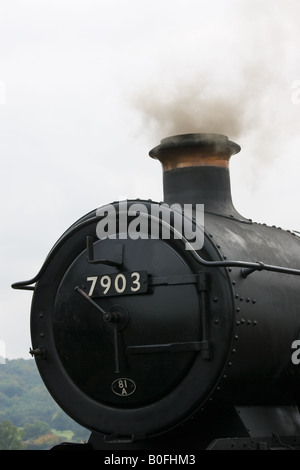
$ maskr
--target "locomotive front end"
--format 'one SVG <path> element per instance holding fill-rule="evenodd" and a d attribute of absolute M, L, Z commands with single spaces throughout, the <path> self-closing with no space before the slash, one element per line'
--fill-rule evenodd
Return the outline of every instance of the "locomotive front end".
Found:
<path fill-rule="evenodd" d="M 206 448 L 217 438 L 272 436 L 272 432 L 292 439 L 300 437 L 299 400 L 299 370 L 292 360 L 291 344 L 299 339 L 300 325 L 299 305 L 300 301 L 300 239 L 294 233 L 263 226 L 241 216 L 235 209 L 231 199 L 229 165 L 230 156 L 239 152 L 240 147 L 220 134 L 187 134 L 164 139 L 149 154 L 160 161 L 163 167 L 164 202 L 137 200 L 118 201 L 90 212 L 70 227 L 51 250 L 39 274 L 32 280 L 14 284 L 14 288 L 33 288 L 31 318 L 32 352 L 46 387 L 62 409 L 80 424 L 92 431 L 90 445 L 98 449 L 169 449 L 173 448 L 192 449 Z M 263 418 L 259 423 L 254 417 L 260 414 Z"/>

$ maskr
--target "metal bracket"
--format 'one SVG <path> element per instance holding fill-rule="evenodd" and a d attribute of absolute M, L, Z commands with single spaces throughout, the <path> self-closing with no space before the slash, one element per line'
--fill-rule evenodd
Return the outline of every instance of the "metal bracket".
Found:
<path fill-rule="evenodd" d="M 128 346 L 127 349 L 129 353 L 134 354 L 140 354 L 163 353 L 167 352 L 168 353 L 178 353 L 190 351 L 193 352 L 200 351 L 208 349 L 208 345 L 207 341 L 197 341 L 193 342 L 181 342 L 162 344 L 137 345 L 133 346 Z"/>
<path fill-rule="evenodd" d="M 257 266 L 252 268 L 242 268 L 241 271 L 242 276 L 245 278 L 252 273 L 256 271 L 260 271 L 264 269 L 265 269 L 265 264 L 262 262 L 257 262 Z"/>
<path fill-rule="evenodd" d="M 122 265 L 123 261 L 123 246 L 124 245 L 120 244 L 114 246 L 114 250 L 113 257 L 110 259 L 101 259 L 95 260 L 94 257 L 94 248 L 93 237 L 87 235 L 86 239 L 87 251 L 88 255 L 87 260 L 90 264 L 104 264 L 112 266 L 118 266 Z"/>
<path fill-rule="evenodd" d="M 47 355 L 47 349 L 41 346 L 35 349 L 29 348 L 29 352 L 31 356 L 37 358 L 42 359 L 46 359 Z"/>
<path fill-rule="evenodd" d="M 195 274 L 186 274 L 184 275 L 167 276 L 163 277 L 150 277 L 150 286 L 175 285 L 196 284 L 197 282 L 197 275 Z"/>

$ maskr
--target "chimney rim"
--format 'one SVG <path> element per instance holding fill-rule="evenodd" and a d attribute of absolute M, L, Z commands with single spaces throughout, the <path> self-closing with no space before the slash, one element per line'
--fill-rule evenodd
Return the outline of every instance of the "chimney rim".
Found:
<path fill-rule="evenodd" d="M 181 134 L 170 136 L 161 140 L 160 144 L 149 151 L 149 156 L 155 159 L 159 159 L 160 154 L 165 150 L 170 150 L 183 147 L 197 147 L 213 151 L 219 153 L 228 153 L 230 156 L 238 153 L 241 149 L 240 145 L 228 139 L 226 135 L 215 133 L 189 133 L 187 134 Z"/>

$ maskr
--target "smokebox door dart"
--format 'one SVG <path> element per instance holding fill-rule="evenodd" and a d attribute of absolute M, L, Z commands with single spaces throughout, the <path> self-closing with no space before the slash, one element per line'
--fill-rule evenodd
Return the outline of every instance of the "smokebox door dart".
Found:
<path fill-rule="evenodd" d="M 124 308 L 120 307 L 115 307 L 113 312 L 105 311 L 95 302 L 81 289 L 77 286 L 74 290 L 77 292 L 86 300 L 97 310 L 103 315 L 103 321 L 107 323 L 112 323 L 113 325 L 114 346 L 115 358 L 115 373 L 119 373 L 120 371 L 119 351 L 118 338 L 118 323 L 120 330 L 124 328 L 127 323 L 129 318 L 128 313 Z"/>
<path fill-rule="evenodd" d="M 37 275 L 30 280 L 13 283 L 12 288 L 33 290 L 30 325 L 32 344 L 29 351 L 50 394 L 68 415 L 91 432 L 87 444 L 59 444 L 53 449 L 118 450 L 157 450 L 161 452 L 176 448 L 181 463 L 198 450 L 233 450 L 300 449 L 300 241 L 299 232 L 256 223 L 240 214 L 234 206 L 231 194 L 229 162 L 242 148 L 223 135 L 211 133 L 192 133 L 167 137 L 149 152 L 150 157 L 160 162 L 163 175 L 163 202 L 135 199 L 109 203 L 86 214 L 65 231 L 51 250 Z"/>

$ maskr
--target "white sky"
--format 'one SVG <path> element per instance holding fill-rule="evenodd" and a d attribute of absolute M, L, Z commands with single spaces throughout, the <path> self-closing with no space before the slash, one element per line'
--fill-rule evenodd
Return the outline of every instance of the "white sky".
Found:
<path fill-rule="evenodd" d="M 300 146 L 300 1 L 294 0 L 0 0 L 0 74 L 1 244 L 0 343 L 8 358 L 29 357 L 31 292 L 11 290 L 11 283 L 34 277 L 55 242 L 72 223 L 91 210 L 122 197 L 162 200 L 162 178 L 160 164 L 148 157 L 148 151 L 171 133 L 200 132 L 222 132 L 241 145 L 242 151 L 231 160 L 231 179 L 234 205 L 241 214 L 254 220 L 291 229 L 300 230 L 299 198 Z"/>

